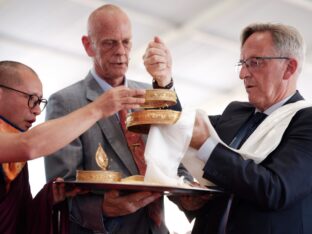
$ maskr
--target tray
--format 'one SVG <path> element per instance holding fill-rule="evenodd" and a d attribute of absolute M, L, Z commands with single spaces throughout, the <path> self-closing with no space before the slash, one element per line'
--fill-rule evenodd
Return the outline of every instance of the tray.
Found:
<path fill-rule="evenodd" d="M 167 186 L 149 184 L 135 183 L 117 183 L 119 182 L 111 183 L 99 183 L 89 182 L 69 181 L 65 181 L 61 182 L 57 181 L 54 183 L 65 183 L 65 189 L 71 190 L 76 187 L 86 190 L 93 190 L 91 191 L 97 190 L 101 191 L 110 190 L 114 190 L 137 191 L 143 191 L 160 192 L 166 195 L 196 195 L 210 193 L 223 193 L 223 191 L 217 187 L 199 188 L 195 187 L 187 188 L 183 187 Z"/>

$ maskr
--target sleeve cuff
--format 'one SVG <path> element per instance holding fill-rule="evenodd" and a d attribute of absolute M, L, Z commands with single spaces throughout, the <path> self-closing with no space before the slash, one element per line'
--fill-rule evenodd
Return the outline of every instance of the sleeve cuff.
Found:
<path fill-rule="evenodd" d="M 219 143 L 213 138 L 211 137 L 210 136 L 200 148 L 197 153 L 197 157 L 201 160 L 206 163 L 209 159 L 211 155 L 212 152 L 217 145 Z"/>

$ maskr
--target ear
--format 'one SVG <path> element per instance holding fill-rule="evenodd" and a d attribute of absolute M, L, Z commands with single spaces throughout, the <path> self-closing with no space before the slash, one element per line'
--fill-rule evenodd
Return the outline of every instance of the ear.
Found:
<path fill-rule="evenodd" d="M 85 50 L 89 57 L 93 57 L 95 56 L 95 52 L 93 48 L 93 46 L 91 40 L 88 36 L 83 36 L 82 39 L 82 43 L 85 49 Z"/>
<path fill-rule="evenodd" d="M 297 70 L 298 66 L 298 63 L 296 59 L 290 58 L 285 72 L 284 77 L 285 80 L 290 79 Z"/>

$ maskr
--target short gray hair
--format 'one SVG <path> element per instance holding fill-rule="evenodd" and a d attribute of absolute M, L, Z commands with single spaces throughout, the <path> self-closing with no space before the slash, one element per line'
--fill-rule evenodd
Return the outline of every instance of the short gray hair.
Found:
<path fill-rule="evenodd" d="M 303 38 L 297 29 L 291 26 L 282 24 L 266 23 L 257 23 L 246 26 L 243 30 L 241 34 L 241 48 L 246 41 L 253 33 L 260 32 L 270 32 L 272 36 L 273 41 L 275 48 L 279 54 L 279 56 L 291 57 L 296 59 L 298 63 L 298 74 L 301 72 L 305 57 L 305 43 Z"/>

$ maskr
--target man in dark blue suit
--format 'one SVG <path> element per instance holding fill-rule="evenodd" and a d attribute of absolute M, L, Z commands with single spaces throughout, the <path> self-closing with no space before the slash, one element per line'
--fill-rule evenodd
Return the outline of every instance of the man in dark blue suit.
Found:
<path fill-rule="evenodd" d="M 262 234 L 312 234 L 312 228 L 312 114 L 312 108 L 307 105 L 294 112 L 284 130 L 274 134 L 279 135 L 280 142 L 259 162 L 246 158 L 232 148 L 240 149 L 248 136 L 240 136 L 255 112 L 261 112 L 267 115 L 265 120 L 267 125 L 271 114 L 280 112 L 282 107 L 288 106 L 304 99 L 297 90 L 297 80 L 302 68 L 304 57 L 304 42 L 298 31 L 290 26 L 278 24 L 252 24 L 244 29 L 241 36 L 241 52 L 239 64 L 239 77 L 244 83 L 249 102 L 231 102 L 221 116 L 209 116 L 210 122 L 225 145 L 220 143 L 211 135 L 211 131 L 202 119 L 198 117 L 195 126 L 191 145 L 199 150 L 196 156 L 205 162 L 203 170 L 203 177 L 208 180 L 225 189 L 228 195 L 220 196 L 205 201 L 200 199 L 183 199 L 182 207 L 193 212 L 196 219 L 192 233 Z M 269 149 L 277 139 L 272 137 L 272 141 L 266 143 Z M 238 138 L 242 138 L 240 142 L 235 145 L 234 140 Z M 280 126 L 278 121 L 275 126 Z"/>

